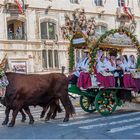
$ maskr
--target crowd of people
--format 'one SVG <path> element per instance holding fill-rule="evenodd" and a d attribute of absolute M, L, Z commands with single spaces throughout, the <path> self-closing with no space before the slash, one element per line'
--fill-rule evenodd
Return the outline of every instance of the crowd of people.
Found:
<path fill-rule="evenodd" d="M 135 71 L 136 67 L 136 59 L 134 55 L 130 55 L 129 57 L 126 55 L 121 55 L 117 56 L 116 54 L 112 53 L 108 53 L 101 50 L 99 50 L 97 54 L 96 65 L 95 67 L 97 75 L 99 73 L 103 75 L 104 76 L 113 75 L 113 76 L 115 79 L 115 86 L 118 87 L 122 87 L 124 86 L 123 82 L 123 78 L 124 72 L 128 72 Z M 83 60 L 79 58 L 76 60 L 78 60 L 76 65 L 74 73 L 73 72 L 71 83 L 73 84 L 77 84 L 78 87 L 82 89 L 86 89 L 92 86 L 92 82 L 89 73 L 89 63 L 88 50 L 85 50 L 84 53 L 84 58 Z M 97 80 L 98 82 L 98 79 Z"/>
<path fill-rule="evenodd" d="M 97 60 L 97 64 L 96 68 L 98 73 L 104 74 L 109 73 L 113 74 L 115 78 L 115 86 L 118 87 L 118 86 L 122 87 L 124 86 L 123 82 L 123 78 L 124 72 L 128 72 L 135 71 L 136 67 L 136 60 L 134 55 L 131 55 L 130 54 L 129 59 L 127 55 L 123 55 L 117 56 L 113 54 L 108 54 L 106 57 L 103 52 L 102 54 L 101 52 L 101 56 L 100 54 Z"/>

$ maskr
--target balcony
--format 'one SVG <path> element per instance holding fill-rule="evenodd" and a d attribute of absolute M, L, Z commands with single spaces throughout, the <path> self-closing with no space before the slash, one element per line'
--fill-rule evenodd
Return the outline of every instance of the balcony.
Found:
<path fill-rule="evenodd" d="M 21 34 L 17 33 L 19 34 L 15 33 L 8 33 L 8 40 L 26 40 L 26 34 Z"/>
<path fill-rule="evenodd" d="M 5 5 L 9 4 L 7 5 L 17 5 L 15 1 L 16 0 L 4 0 L 4 3 Z M 22 0 L 18 2 L 22 5 L 26 5 L 24 6 L 28 5 L 29 5 L 29 4 L 28 0 Z M 3 3 L 1 0 L 0 0 L 0 4 Z"/>
<path fill-rule="evenodd" d="M 4 3 L 6 5 L 16 5 L 15 0 L 5 0 Z"/>
<path fill-rule="evenodd" d="M 23 22 L 19 20 L 11 20 L 7 22 L 7 39 L 10 40 L 26 40 L 25 27 L 25 22 Z"/>
<path fill-rule="evenodd" d="M 17 2 L 16 4 L 15 0 L 6 0 L 4 1 L 6 12 L 12 14 L 20 14 L 20 11 L 19 13 Z M 28 3 L 26 0 L 22 0 L 19 2 L 22 7 L 22 8 L 24 12 L 26 8 L 27 9 L 29 4 Z"/>

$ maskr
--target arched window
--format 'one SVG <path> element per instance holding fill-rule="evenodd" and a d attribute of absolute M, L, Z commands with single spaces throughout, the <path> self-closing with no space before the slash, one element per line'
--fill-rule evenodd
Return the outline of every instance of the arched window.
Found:
<path fill-rule="evenodd" d="M 41 25 L 41 39 L 47 39 L 54 40 L 56 37 L 56 24 L 54 22 L 46 21 L 44 22 L 42 22 Z"/>
<path fill-rule="evenodd" d="M 8 20 L 7 23 L 7 36 L 9 40 L 25 40 L 26 39 L 25 28 L 25 22 L 18 20 L 14 20 L 16 19 L 12 20 Z"/>
<path fill-rule="evenodd" d="M 96 25 L 95 31 L 98 35 L 102 35 L 103 34 L 107 31 L 107 27 L 102 25 L 98 25 L 97 27 Z"/>

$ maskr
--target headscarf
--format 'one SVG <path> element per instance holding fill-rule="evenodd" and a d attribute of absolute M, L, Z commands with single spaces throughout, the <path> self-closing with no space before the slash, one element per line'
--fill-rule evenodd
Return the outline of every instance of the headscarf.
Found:
<path fill-rule="evenodd" d="M 103 51 L 102 50 L 98 50 L 97 53 L 97 57 L 96 61 L 99 62 L 101 57 L 103 56 Z"/>
<path fill-rule="evenodd" d="M 137 63 L 135 58 L 134 55 L 130 55 L 128 61 L 128 67 L 131 69 L 135 69 L 136 67 L 136 63 Z M 132 57 L 134 57 L 134 62 L 132 61 Z"/>

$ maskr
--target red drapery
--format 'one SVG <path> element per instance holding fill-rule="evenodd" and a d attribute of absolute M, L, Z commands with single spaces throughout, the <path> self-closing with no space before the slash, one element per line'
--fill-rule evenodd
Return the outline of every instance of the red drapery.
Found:
<path fill-rule="evenodd" d="M 133 15 L 130 8 L 129 9 L 128 4 L 126 4 L 124 0 L 121 0 L 121 4 L 123 7 L 124 12 L 128 15 L 129 19 L 133 20 L 131 19 L 133 19 Z"/>
<path fill-rule="evenodd" d="M 24 14 L 23 9 L 21 5 L 18 1 L 19 0 L 15 0 L 15 1 L 17 4 L 19 10 L 21 14 Z"/>

